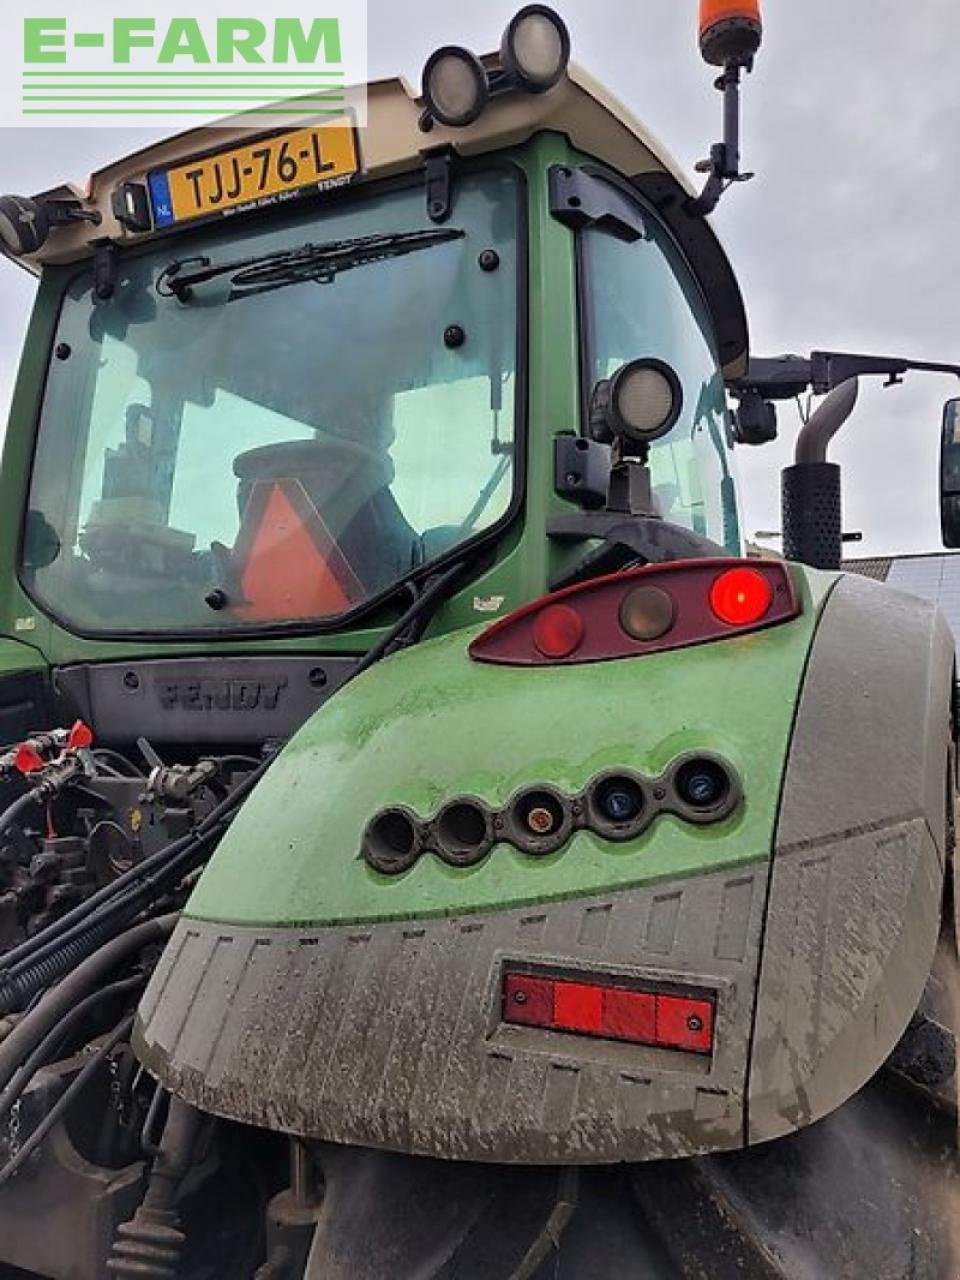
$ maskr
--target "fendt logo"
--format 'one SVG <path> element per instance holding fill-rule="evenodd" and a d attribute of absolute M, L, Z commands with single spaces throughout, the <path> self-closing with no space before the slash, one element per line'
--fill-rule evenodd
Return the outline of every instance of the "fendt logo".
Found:
<path fill-rule="evenodd" d="M 0 66 L 7 74 L 0 78 L 0 125 L 157 125 L 166 129 L 223 123 L 283 125 L 284 120 L 325 122 L 349 116 L 354 124 L 366 123 L 362 87 L 366 80 L 366 5 L 358 0 L 319 0 L 316 4 L 284 3 L 280 13 L 268 18 L 261 12 L 245 12 L 232 0 L 194 0 L 189 17 L 156 12 L 153 5 L 131 11 L 127 5 L 91 0 L 78 11 L 60 14 L 43 0 L 5 1 L 0 18 Z"/>

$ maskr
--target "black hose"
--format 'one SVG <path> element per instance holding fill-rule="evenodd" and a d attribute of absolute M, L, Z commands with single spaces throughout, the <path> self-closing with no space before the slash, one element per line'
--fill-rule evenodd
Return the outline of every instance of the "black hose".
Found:
<path fill-rule="evenodd" d="M 178 912 L 142 922 L 106 944 L 83 961 L 55 987 L 48 991 L 32 1012 L 25 1016 L 0 1044 L 0 1090 L 5 1089 L 20 1065 L 33 1051 L 46 1035 L 87 994 L 98 987 L 102 979 L 130 956 L 153 943 L 164 943 L 172 932 L 178 918 Z"/>
<path fill-rule="evenodd" d="M 0 1121 L 4 1118 L 26 1089 L 36 1073 L 58 1049 L 69 1032 L 89 1011 L 113 996 L 123 994 L 143 987 L 145 979 L 142 975 L 122 980 L 96 990 L 71 1009 L 47 1034 L 17 1070 L 6 1087 L 0 1093 Z"/>
<path fill-rule="evenodd" d="M 30 984 L 23 981 L 26 974 L 36 972 L 41 976 L 53 972 L 46 963 L 71 946 L 71 958 L 76 959 L 78 954 L 73 944 L 84 942 L 88 952 L 90 942 L 102 942 L 117 932 L 136 915 L 149 900 L 180 880 L 204 854 L 206 843 L 213 837 L 209 836 L 204 840 L 192 842 L 171 857 L 157 871 L 146 871 L 148 861 L 138 865 L 140 883 L 128 887 L 120 894 L 99 904 L 83 919 L 63 930 L 35 949 L 34 953 L 10 965 L 4 957 L 4 968 L 0 970 L 0 1010 L 3 1010 L 8 988 L 26 993 Z M 65 917 L 56 923 L 62 926 L 69 920 Z M 59 972 L 67 972 L 61 964 Z M 41 938 L 39 933 L 31 942 Z"/>
<path fill-rule="evenodd" d="M 0 977 L 6 971 L 14 968 L 19 960 L 42 950 L 45 943 L 52 939 L 61 937 L 71 926 L 86 919 L 102 904 L 121 894 L 122 890 L 146 875 L 155 867 L 171 860 L 188 847 L 192 848 L 197 842 L 197 833 L 190 833 L 155 852 L 96 892 L 80 904 L 27 940 L 6 952 L 0 959 Z"/>
<path fill-rule="evenodd" d="M 37 791 L 31 790 L 17 798 L 0 815 L 0 840 L 4 836 L 9 828 L 17 823 L 22 813 L 26 811 L 31 805 L 39 802 L 41 798 Z"/>
<path fill-rule="evenodd" d="M 23 1006 L 39 990 L 57 979 L 101 943 L 112 936 L 140 910 L 142 902 L 155 889 L 159 891 L 174 873 L 185 874 L 191 860 L 203 852 L 206 844 L 230 818 L 271 767 L 274 757 L 273 753 L 242 779 L 232 791 L 208 813 L 192 832 L 151 855 L 47 927 L 3 955 L 0 971 L 0 1014 Z M 360 661 L 340 688 L 375 664 L 405 638 L 409 628 L 421 623 L 414 636 L 421 634 L 431 613 L 469 563 L 462 559 L 429 581 L 423 591 L 375 646 Z"/>
<path fill-rule="evenodd" d="M 464 561 L 458 561 L 451 568 L 432 579 L 417 598 L 380 641 L 371 648 L 350 674 L 347 683 L 371 667 L 390 651 L 393 646 L 411 624 L 417 621 L 421 616 L 447 589 L 465 569 Z"/>
<path fill-rule="evenodd" d="M 17 1153 L 0 1171 L 0 1189 L 4 1186 L 21 1168 L 68 1109 L 76 1097 L 93 1078 L 103 1061 L 116 1046 L 132 1029 L 134 1018 L 130 1016 L 120 1023 L 67 1087 Z"/>

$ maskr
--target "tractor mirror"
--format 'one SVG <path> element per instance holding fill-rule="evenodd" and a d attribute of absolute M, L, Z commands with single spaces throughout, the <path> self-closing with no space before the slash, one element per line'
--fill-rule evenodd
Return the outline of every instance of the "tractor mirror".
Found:
<path fill-rule="evenodd" d="M 940 466 L 940 501 L 942 542 L 946 548 L 960 548 L 960 399 L 953 399 L 946 402 L 944 409 Z"/>

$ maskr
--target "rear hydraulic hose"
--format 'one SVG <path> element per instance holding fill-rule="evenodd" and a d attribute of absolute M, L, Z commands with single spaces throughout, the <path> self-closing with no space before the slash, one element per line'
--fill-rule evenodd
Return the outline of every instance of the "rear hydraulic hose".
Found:
<path fill-rule="evenodd" d="M 131 916 L 141 909 L 141 899 L 175 870 L 186 866 L 228 824 L 238 807 L 264 776 L 275 758 L 271 754 L 245 777 L 197 826 L 190 834 L 155 852 L 60 918 L 4 955 L 0 972 L 0 1011 L 8 1012 L 19 1007 L 89 953 L 94 945 L 112 936 L 123 923 L 117 916 Z M 345 684 L 382 658 L 418 624 L 424 626 L 469 562 L 461 559 L 430 580 L 418 598 L 355 667 Z"/>
<path fill-rule="evenodd" d="M 181 879 L 203 853 L 205 841 L 196 841 L 181 850 L 154 873 L 141 874 L 139 884 L 127 888 L 72 925 L 66 917 L 58 922 L 62 928 L 30 954 L 0 969 L 0 1010 L 4 1013 L 23 1006 L 39 991 L 124 928 L 129 921 L 147 908 L 152 897 L 159 896 L 167 887 L 167 880 Z"/>
<path fill-rule="evenodd" d="M 0 983 L 0 1017 L 25 1008 L 38 993 L 51 986 L 103 944 L 115 936 L 120 926 L 111 921 L 104 921 L 97 925 L 92 925 L 80 934 L 34 962 L 27 965 L 18 973 L 5 975 Z"/>
<path fill-rule="evenodd" d="M 5 1089 L 16 1071 L 48 1033 L 65 1015 L 123 961 L 150 944 L 166 943 L 179 917 L 177 912 L 140 923 L 106 944 L 82 962 L 55 987 L 47 992 L 32 1011 L 24 1017 L 0 1045 L 0 1090 Z"/>
<path fill-rule="evenodd" d="M 37 791 L 32 790 L 22 795 L 12 802 L 0 816 L 0 840 L 4 836 L 9 828 L 18 823 L 22 814 L 32 805 L 38 803 L 41 797 Z"/>
<path fill-rule="evenodd" d="M 51 1029 L 18 1069 L 7 1086 L 0 1093 L 0 1122 L 4 1118 L 29 1085 L 36 1072 L 59 1050 L 64 1039 L 86 1014 L 111 998 L 143 988 L 144 980 L 141 976 L 135 976 L 127 979 L 112 983 L 93 992 L 82 1000 Z"/>

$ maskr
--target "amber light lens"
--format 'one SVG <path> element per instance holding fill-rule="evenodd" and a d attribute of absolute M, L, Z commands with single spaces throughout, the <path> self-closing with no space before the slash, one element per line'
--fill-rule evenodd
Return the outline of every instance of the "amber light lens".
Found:
<path fill-rule="evenodd" d="M 719 620 L 733 626 L 744 626 L 758 622 L 768 613 L 773 602 L 773 590 L 766 577 L 754 569 L 746 568 L 734 568 L 720 575 L 712 585 L 709 598 L 711 610 Z"/>
<path fill-rule="evenodd" d="M 761 24 L 760 0 L 701 0 L 700 9 L 700 30 L 702 34 L 718 22 L 739 18 Z"/>
<path fill-rule="evenodd" d="M 638 587 L 625 596 L 619 612 L 620 625 L 627 634 L 639 641 L 652 641 L 664 635 L 673 625 L 675 614 L 675 605 L 671 596 L 659 587 Z"/>
<path fill-rule="evenodd" d="M 559 659 L 567 657 L 574 653 L 581 644 L 584 633 L 584 622 L 579 612 L 570 606 L 557 604 L 546 607 L 538 614 L 533 627 L 533 637 L 536 648 L 545 657 Z"/>

